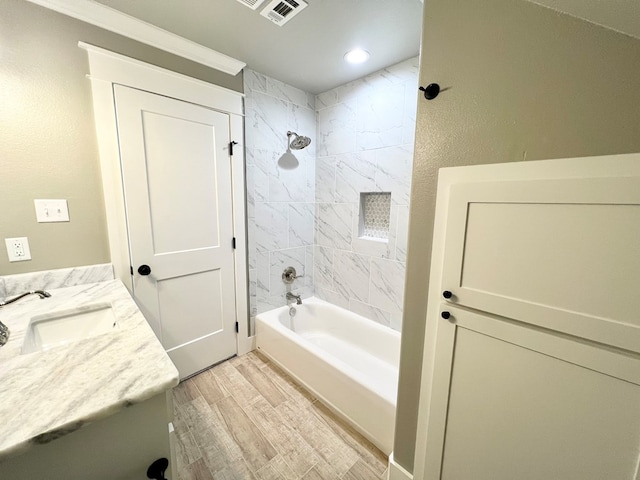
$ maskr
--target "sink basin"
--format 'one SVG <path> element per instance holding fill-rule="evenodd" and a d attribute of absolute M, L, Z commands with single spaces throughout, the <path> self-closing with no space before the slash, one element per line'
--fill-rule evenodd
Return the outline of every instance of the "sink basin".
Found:
<path fill-rule="evenodd" d="M 57 311 L 35 316 L 30 321 L 26 332 L 21 354 L 26 354 L 46 350 L 78 341 L 84 339 L 93 337 L 114 331 L 117 327 L 116 319 L 110 304 L 106 303 L 98 303 L 74 309 Z"/>

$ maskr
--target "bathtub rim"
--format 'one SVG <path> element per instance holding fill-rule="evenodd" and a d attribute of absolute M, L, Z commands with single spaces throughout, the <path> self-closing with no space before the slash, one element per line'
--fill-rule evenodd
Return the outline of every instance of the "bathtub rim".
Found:
<path fill-rule="evenodd" d="M 367 376 L 340 359 L 332 355 L 282 324 L 276 316 L 280 313 L 285 313 L 290 307 L 284 306 L 256 315 L 256 339 L 258 339 L 258 321 L 263 322 L 271 328 L 281 332 L 288 340 L 293 342 L 309 352 L 316 357 L 320 357 L 335 369 L 343 373 L 357 382 L 359 386 L 377 395 L 395 410 L 397 406 L 397 396 L 398 376 L 396 376 L 395 390 L 391 395 L 373 388 L 367 380 Z M 314 304 L 318 304 L 345 311 L 359 319 L 363 319 L 370 323 L 367 327 L 378 329 L 397 337 L 398 344 L 400 341 L 400 333 L 386 326 L 355 313 L 316 297 L 310 297 L 302 301 Z M 272 357 L 266 354 L 263 349 L 259 348 L 257 340 L 256 349 L 272 360 Z M 275 360 L 273 361 L 290 374 L 289 370 Z M 399 365 L 390 365 L 396 367 L 399 374 Z M 301 381 L 301 383 L 307 387 L 306 383 Z M 263 317 L 269 314 L 269 318 Z"/>

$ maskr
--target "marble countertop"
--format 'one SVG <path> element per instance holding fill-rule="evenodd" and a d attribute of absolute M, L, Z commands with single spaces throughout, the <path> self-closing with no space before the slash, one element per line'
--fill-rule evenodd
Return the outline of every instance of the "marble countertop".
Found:
<path fill-rule="evenodd" d="M 0 348 L 0 460 L 24 452 L 32 445 L 47 443 L 76 430 L 87 424 L 109 416 L 126 407 L 146 400 L 169 389 L 178 384 L 178 373 L 155 335 L 123 284 L 118 280 L 48 290 L 52 296 L 44 300 L 33 295 L 0 309 L 0 320 L 10 328 L 11 334 L 8 343 Z M 30 318 L 37 315 L 104 302 L 111 303 L 119 328 L 109 333 L 45 351 L 21 355 L 21 349 Z"/>

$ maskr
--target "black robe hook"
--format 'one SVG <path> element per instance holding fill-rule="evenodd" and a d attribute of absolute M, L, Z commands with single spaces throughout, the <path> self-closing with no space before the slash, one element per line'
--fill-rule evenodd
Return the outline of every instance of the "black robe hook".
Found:
<path fill-rule="evenodd" d="M 424 96 L 427 100 L 431 100 L 436 98 L 440 92 L 440 86 L 436 83 L 432 83 L 425 87 L 419 87 L 419 90 L 424 92 Z"/>

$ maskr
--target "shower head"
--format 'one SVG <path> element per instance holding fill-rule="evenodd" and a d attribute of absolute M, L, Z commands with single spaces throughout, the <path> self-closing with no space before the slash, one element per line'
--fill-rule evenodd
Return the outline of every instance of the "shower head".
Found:
<path fill-rule="evenodd" d="M 295 132 L 287 131 L 287 135 L 289 139 L 289 149 L 299 150 L 303 149 L 311 143 L 311 139 L 308 137 L 299 135 Z M 293 136 L 295 137 L 292 141 L 291 138 Z"/>

